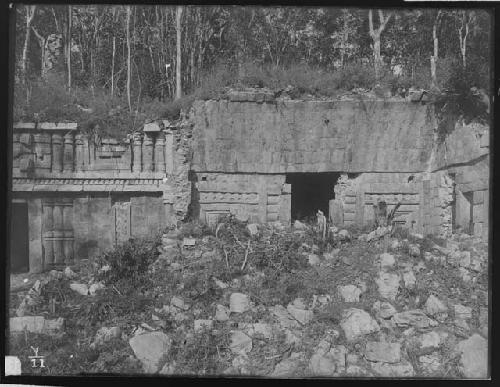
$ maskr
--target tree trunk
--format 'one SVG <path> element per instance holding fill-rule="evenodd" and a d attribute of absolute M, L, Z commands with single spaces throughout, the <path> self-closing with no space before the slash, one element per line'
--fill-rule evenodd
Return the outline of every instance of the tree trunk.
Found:
<path fill-rule="evenodd" d="M 469 32 L 469 27 L 471 20 L 471 16 L 466 13 L 467 11 L 463 10 L 465 11 L 462 11 L 461 20 L 461 24 L 459 28 L 458 28 L 460 48 L 462 59 L 462 65 L 465 70 L 466 67 L 466 47 L 467 39 Z M 465 33 L 463 33 L 464 31 L 464 27 L 465 29 Z"/>
<path fill-rule="evenodd" d="M 30 6 L 25 6 L 26 16 L 26 30 L 24 44 L 23 48 L 21 68 L 22 74 L 22 82 L 27 83 L 27 61 L 29 44 L 31 28 L 31 24 L 35 13 L 36 5 Z"/>
<path fill-rule="evenodd" d="M 431 65 L 431 80 L 432 86 L 433 88 L 437 88 L 437 80 L 436 69 L 438 57 L 438 38 L 437 31 L 440 15 L 441 17 L 441 11 L 438 10 L 433 26 L 433 54 L 430 59 Z"/>
<path fill-rule="evenodd" d="M 380 71 L 382 67 L 381 50 L 381 45 L 380 40 L 381 34 L 384 30 L 388 22 L 392 15 L 390 12 L 385 18 L 382 10 L 378 10 L 379 20 L 379 27 L 376 29 L 374 29 L 373 20 L 372 10 L 370 9 L 368 14 L 369 22 L 369 33 L 373 41 L 373 50 L 374 62 L 375 76 L 378 81 L 380 77 Z"/>
<path fill-rule="evenodd" d="M 181 19 L 183 10 L 183 6 L 177 6 L 176 19 L 176 28 L 177 32 L 176 41 L 176 46 L 177 50 L 176 55 L 176 99 L 180 99 L 182 97 L 181 74 L 181 67 L 182 63 L 181 58 L 181 40 L 182 36 L 181 25 Z"/>
<path fill-rule="evenodd" d="M 382 62 L 381 58 L 380 45 L 380 36 L 379 34 L 375 34 L 373 38 L 373 52 L 374 62 L 375 76 L 378 81 L 380 77 L 380 73 Z"/>
<path fill-rule="evenodd" d="M 47 71 L 45 58 L 46 48 L 46 41 L 47 39 L 42 36 L 34 27 L 31 27 L 31 28 L 35 34 L 36 38 L 37 37 L 40 48 L 41 54 L 41 75 L 44 80 L 45 80 Z"/>
<path fill-rule="evenodd" d="M 111 74 L 111 95 L 112 99 L 114 95 L 114 71 L 115 61 L 116 43 L 116 38 L 117 37 L 113 36 L 112 55 Z"/>
<path fill-rule="evenodd" d="M 131 107 L 130 82 L 131 84 L 131 56 L 130 33 L 130 25 L 131 7 L 127 5 L 126 10 L 126 28 L 127 50 L 127 82 L 126 86 L 127 92 L 127 99 L 130 113 L 132 112 Z"/>
<path fill-rule="evenodd" d="M 68 13 L 67 34 L 66 44 L 67 62 L 68 86 L 68 91 L 71 92 L 71 86 L 72 82 L 71 73 L 71 44 L 72 22 L 72 7 L 70 4 L 68 7 Z"/>

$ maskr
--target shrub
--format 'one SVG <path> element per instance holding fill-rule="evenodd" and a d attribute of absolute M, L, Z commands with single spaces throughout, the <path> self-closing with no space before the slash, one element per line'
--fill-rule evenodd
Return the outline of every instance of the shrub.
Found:
<path fill-rule="evenodd" d="M 147 283 L 146 272 L 150 264 L 154 262 L 159 255 L 158 248 L 161 243 L 161 239 L 157 237 L 151 240 L 136 240 L 132 239 L 110 251 L 103 254 L 101 261 L 111 266 L 111 270 L 98 275 L 99 279 L 106 281 L 108 283 L 117 283 L 132 291 L 137 290 L 136 287 L 144 287 Z"/>

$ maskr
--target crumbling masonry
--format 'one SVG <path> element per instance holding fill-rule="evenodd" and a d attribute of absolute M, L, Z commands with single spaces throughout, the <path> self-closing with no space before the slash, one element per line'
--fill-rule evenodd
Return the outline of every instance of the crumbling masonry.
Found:
<path fill-rule="evenodd" d="M 313 199 L 311 190 L 299 195 L 301 181 L 325 191 L 320 198 L 334 223 L 341 226 L 370 224 L 374 219 L 373 204 L 382 199 L 391 207 L 401 202 L 394 221 L 419 233 L 447 236 L 456 228 L 488 238 L 489 172 L 489 132 L 487 126 L 457 124 L 454 131 L 442 142 L 437 142 L 437 125 L 432 105 L 399 100 L 375 100 L 350 99 L 322 101 L 287 100 L 262 91 L 233 92 L 226 99 L 195 102 L 188 118 L 176 124 L 151 123 L 125 141 L 91 138 L 78 130 L 76 124 L 17 123 L 13 132 L 12 219 L 12 247 L 17 258 L 23 254 L 29 256 L 29 271 L 34 272 L 92 257 L 132 237 L 150 236 L 164 227 L 190 215 L 212 225 L 223 215 L 231 213 L 240 219 L 252 222 L 291 222 L 293 214 L 312 215 L 302 205 L 304 195 Z M 15 231 L 15 224 L 29 224 L 29 233 L 22 229 Z"/>

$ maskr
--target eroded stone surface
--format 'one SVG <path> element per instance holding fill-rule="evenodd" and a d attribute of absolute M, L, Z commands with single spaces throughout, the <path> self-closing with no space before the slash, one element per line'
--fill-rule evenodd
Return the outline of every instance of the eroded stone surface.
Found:
<path fill-rule="evenodd" d="M 343 286 L 338 286 L 338 291 L 340 296 L 345 302 L 349 302 L 351 303 L 355 302 L 359 302 L 359 299 L 362 292 L 359 288 L 353 285 L 347 285 Z"/>
<path fill-rule="evenodd" d="M 426 301 L 425 306 L 425 310 L 428 315 L 435 317 L 439 319 L 443 319 L 447 317 L 448 313 L 448 309 L 446 305 L 434 295 L 430 295 Z"/>
<path fill-rule="evenodd" d="M 246 354 L 252 350 L 252 339 L 247 335 L 243 332 L 239 330 L 231 331 L 231 339 L 230 348 L 233 353 L 238 354 Z"/>
<path fill-rule="evenodd" d="M 300 327 L 300 325 L 298 321 L 289 314 L 286 308 L 281 305 L 277 305 L 269 309 L 272 314 L 278 319 L 280 325 L 284 328 L 296 328 Z"/>
<path fill-rule="evenodd" d="M 161 332 L 152 332 L 150 333 L 146 333 L 132 337 L 129 341 L 129 343 L 135 355 L 141 362 L 146 373 L 156 373 L 162 365 L 159 363 L 164 355 L 168 354 L 171 346 L 171 339 L 165 334 Z"/>
<path fill-rule="evenodd" d="M 378 287 L 379 292 L 382 297 L 391 300 L 395 300 L 399 290 L 400 276 L 396 273 L 380 272 L 379 277 L 375 281 Z"/>
<path fill-rule="evenodd" d="M 348 341 L 352 341 L 358 337 L 374 332 L 381 330 L 378 324 L 368 313 L 360 309 L 352 308 L 343 312 L 343 318 L 340 324 L 343 330 Z"/>
<path fill-rule="evenodd" d="M 428 317 L 421 309 L 416 309 L 399 313 L 396 314 L 392 317 L 394 322 L 397 326 L 406 327 L 424 328 L 436 326 L 439 324 L 436 321 Z"/>
<path fill-rule="evenodd" d="M 393 364 L 374 362 L 376 363 L 372 363 L 371 367 L 374 372 L 380 376 L 385 377 L 411 377 L 415 375 L 414 367 L 409 363 L 405 363 Z"/>
<path fill-rule="evenodd" d="M 488 341 L 476 333 L 469 338 L 460 342 L 457 346 L 457 350 L 461 352 L 460 366 L 465 378 L 477 378 L 482 379 L 488 377 Z"/>
<path fill-rule="evenodd" d="M 250 309 L 250 302 L 249 298 L 246 294 L 238 293 L 232 293 L 230 297 L 230 312 L 233 313 L 241 313 L 245 312 Z"/>
<path fill-rule="evenodd" d="M 365 350 L 365 358 L 370 361 L 377 362 L 394 363 L 398 363 L 401 358 L 401 347 L 400 343 L 376 342 L 367 342 Z"/>
<path fill-rule="evenodd" d="M 297 320 L 300 324 L 304 325 L 308 323 L 312 320 L 314 315 L 312 311 L 300 308 L 292 304 L 287 305 L 287 310 L 291 316 Z"/>

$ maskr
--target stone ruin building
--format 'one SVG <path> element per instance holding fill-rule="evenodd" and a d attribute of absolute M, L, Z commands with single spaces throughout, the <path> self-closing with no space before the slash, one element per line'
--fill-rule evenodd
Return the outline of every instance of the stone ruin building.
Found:
<path fill-rule="evenodd" d="M 487 239 L 489 210 L 489 128 L 482 125 L 457 123 L 454 130 L 442 141 L 438 140 L 438 126 L 433 104 L 396 99 L 289 100 L 262 90 L 231 91 L 224 99 L 195 101 L 189 115 L 174 125 L 164 122 L 150 123 L 124 141 L 102 139 L 98 141 L 79 130 L 76 124 L 18 123 L 14 125 L 13 134 L 11 258 L 14 269 L 36 272 L 90 258 L 132 237 L 150 236 L 166 226 L 190 216 L 212 225 L 223 215 L 232 213 L 239 219 L 251 222 L 280 222 L 288 225 L 294 219 L 311 216 L 320 208 L 337 226 L 366 225 L 374 221 L 373 204 L 382 199 L 392 208 L 401 201 L 394 221 L 418 233 L 445 237 L 457 228 Z"/>

